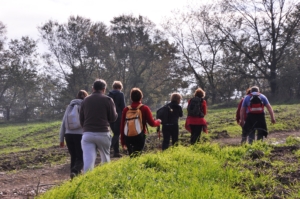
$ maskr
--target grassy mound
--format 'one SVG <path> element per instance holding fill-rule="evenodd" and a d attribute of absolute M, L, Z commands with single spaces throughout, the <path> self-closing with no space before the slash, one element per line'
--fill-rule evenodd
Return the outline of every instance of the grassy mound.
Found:
<path fill-rule="evenodd" d="M 215 144 L 199 144 L 194 146 L 188 147 L 179 146 L 163 152 L 142 155 L 141 157 L 133 159 L 126 158 L 100 166 L 91 171 L 47 192 L 38 198 L 132 198 L 223 198 L 286 198 L 287 195 L 291 198 L 300 198 L 299 186 L 299 182 L 295 181 L 288 186 L 280 181 L 283 171 L 296 171 L 295 166 L 298 162 L 291 163 L 289 167 L 283 168 L 283 164 L 278 160 L 271 161 L 270 157 L 275 147 L 259 142 L 253 145 L 248 145 L 237 147 L 221 147 Z M 284 169 L 280 172 L 279 167 Z M 293 150 L 299 150 L 297 147 Z"/>
<path fill-rule="evenodd" d="M 223 197 L 228 198 L 243 198 L 236 188 L 231 187 L 240 177 L 240 173 L 231 168 L 222 168 L 226 159 L 218 147 L 219 146 L 202 147 L 188 147 L 190 148 L 180 147 L 175 148 L 164 153 L 150 154 L 145 155 L 139 158 L 131 159 L 127 158 L 98 167 L 94 170 L 67 183 L 47 193 L 40 198 L 134 198 L 212 198 L 219 198 Z M 241 151 L 236 153 L 238 160 L 243 153 Z M 202 151 L 208 150 L 210 154 Z"/>

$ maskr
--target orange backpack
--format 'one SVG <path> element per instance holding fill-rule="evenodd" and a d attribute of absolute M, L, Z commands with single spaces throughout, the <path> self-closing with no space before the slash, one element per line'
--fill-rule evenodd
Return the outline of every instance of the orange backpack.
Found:
<path fill-rule="evenodd" d="M 126 106 L 128 107 L 128 111 L 126 112 L 125 125 L 124 130 L 124 134 L 127 136 L 136 136 L 143 132 L 142 114 L 141 110 L 140 109 L 143 105 L 144 104 L 140 104 L 138 107 L 134 108 L 130 107 L 132 106 Z"/>

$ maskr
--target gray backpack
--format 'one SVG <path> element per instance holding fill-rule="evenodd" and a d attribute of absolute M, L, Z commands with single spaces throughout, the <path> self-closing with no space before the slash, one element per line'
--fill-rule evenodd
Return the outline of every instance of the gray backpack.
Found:
<path fill-rule="evenodd" d="M 80 106 L 76 105 L 72 106 L 71 107 L 68 113 L 67 113 L 65 125 L 67 129 L 73 130 L 76 129 L 81 128 L 80 120 L 79 118 L 79 114 Z"/>

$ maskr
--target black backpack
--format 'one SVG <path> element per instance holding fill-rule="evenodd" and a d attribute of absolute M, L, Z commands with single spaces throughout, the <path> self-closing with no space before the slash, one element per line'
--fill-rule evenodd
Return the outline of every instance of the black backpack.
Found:
<path fill-rule="evenodd" d="M 168 103 L 167 105 L 165 105 L 157 110 L 156 114 L 156 118 L 161 120 L 161 124 L 167 124 L 169 121 L 170 115 L 172 114 L 173 110 Z"/>
<path fill-rule="evenodd" d="M 189 104 L 187 108 L 188 114 L 188 116 L 200 117 L 204 117 L 204 114 L 202 109 L 202 105 L 203 99 L 196 96 L 191 99 Z"/>
<path fill-rule="evenodd" d="M 264 105 L 261 98 L 259 93 L 257 94 L 250 94 L 250 104 L 248 108 L 249 113 L 252 113 L 259 114 L 264 112 Z"/>

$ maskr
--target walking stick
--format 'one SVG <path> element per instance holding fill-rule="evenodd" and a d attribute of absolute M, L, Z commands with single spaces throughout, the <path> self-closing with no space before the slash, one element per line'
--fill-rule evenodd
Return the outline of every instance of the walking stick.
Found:
<path fill-rule="evenodd" d="M 158 125 L 157 130 L 158 135 L 159 141 L 161 136 L 160 126 L 159 127 Z"/>

